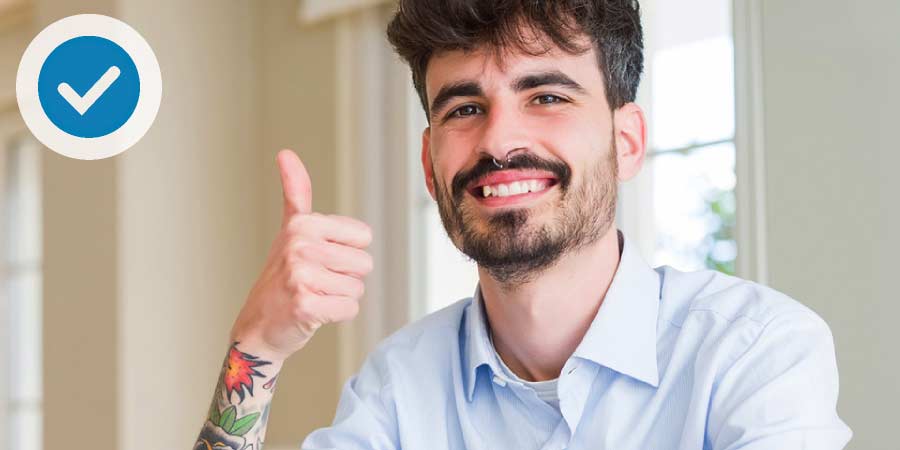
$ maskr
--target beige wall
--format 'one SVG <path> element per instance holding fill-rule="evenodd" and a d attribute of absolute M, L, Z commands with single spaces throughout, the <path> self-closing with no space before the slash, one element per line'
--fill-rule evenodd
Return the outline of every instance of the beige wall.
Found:
<path fill-rule="evenodd" d="M 163 100 L 154 126 L 139 144 L 117 158 L 120 177 L 118 186 L 121 286 L 119 291 L 120 449 L 184 448 L 195 438 L 212 394 L 215 378 L 225 352 L 229 327 L 262 262 L 260 181 L 262 176 L 257 134 L 254 7 L 250 1 L 147 1 L 117 0 L 117 14 L 143 34 L 157 53 L 163 76 Z"/>
<path fill-rule="evenodd" d="M 159 59 L 163 76 L 163 97 L 157 121 L 140 143 L 122 155 L 103 161 L 74 161 L 46 151 L 44 164 L 45 332 L 46 448 L 134 449 L 189 448 L 202 424 L 226 347 L 229 327 L 260 269 L 280 220 L 280 185 L 273 155 L 282 147 L 295 148 L 308 165 L 314 185 L 314 208 L 327 212 L 335 211 L 334 149 L 334 38 L 331 24 L 303 28 L 296 22 L 296 1 L 189 1 L 95 0 L 90 7 L 75 7 L 65 0 L 40 0 L 37 19 L 42 25 L 76 12 L 100 12 L 124 19 L 146 37 Z M 272 414 L 266 448 L 295 448 L 307 433 L 332 421 L 338 391 L 336 330 L 328 328 L 284 368 Z"/>
<path fill-rule="evenodd" d="M 15 107 L 15 79 L 19 61 L 24 51 L 34 34 L 34 25 L 29 15 L 25 13 L 18 13 L 9 20 L 0 19 L 0 63 L 0 100 L 0 111 L 4 111 Z"/>
<path fill-rule="evenodd" d="M 73 160 L 48 151 L 42 154 L 43 236 L 43 330 L 44 448 L 64 448 L 76 443 L 77 448 L 115 449 L 121 432 L 115 424 L 119 415 L 118 365 L 120 361 L 117 338 L 117 316 L 120 305 L 117 294 L 121 271 L 117 254 L 120 232 L 117 222 L 118 210 L 116 188 L 118 177 L 115 158 L 93 162 Z M 47 0 L 36 4 L 34 19 L 35 31 L 62 17 L 84 11 L 63 0 Z M 90 2 L 90 10 L 107 13 L 111 10 L 112 0 L 95 0 Z"/>
<path fill-rule="evenodd" d="M 120 306 L 117 295 L 120 271 L 116 251 L 120 231 L 117 224 L 116 183 L 118 178 L 115 159 L 90 162 L 73 160 L 46 151 L 43 155 L 42 179 L 44 232 L 43 293 L 43 367 L 45 448 L 78 448 L 115 449 L 119 430 L 116 425 L 119 409 L 118 365 L 120 358 L 117 336 L 117 316 Z"/>
<path fill-rule="evenodd" d="M 900 216 L 896 207 L 900 191 L 897 108 L 900 103 L 900 58 L 900 45 L 895 26 L 900 16 L 900 3 L 892 0 L 849 2 L 810 0 L 768 0 L 763 2 L 765 114 L 770 280 L 773 286 L 795 296 L 824 316 L 834 333 L 841 378 L 839 413 L 856 433 L 848 449 L 891 448 L 897 419 L 896 405 L 900 403 L 899 360 L 896 348 L 900 335 L 895 319 L 900 315 L 895 270 L 900 249 Z"/>

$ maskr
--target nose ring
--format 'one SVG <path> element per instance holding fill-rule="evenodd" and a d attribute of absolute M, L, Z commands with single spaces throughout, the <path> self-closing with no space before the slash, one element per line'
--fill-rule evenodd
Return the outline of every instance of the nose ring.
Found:
<path fill-rule="evenodd" d="M 506 154 L 506 161 L 505 163 L 507 167 L 509 165 L 514 154 L 521 151 L 523 151 L 526 149 L 521 148 L 515 149 L 511 151 Z M 504 169 L 504 163 L 500 162 L 496 158 L 492 157 L 493 164 L 500 169 Z"/>

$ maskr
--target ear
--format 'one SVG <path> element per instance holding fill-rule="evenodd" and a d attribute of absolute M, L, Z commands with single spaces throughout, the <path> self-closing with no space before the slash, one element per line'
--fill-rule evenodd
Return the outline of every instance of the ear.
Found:
<path fill-rule="evenodd" d="M 647 138 L 645 117 L 642 109 L 636 103 L 627 103 L 614 112 L 615 135 L 617 150 L 618 174 L 617 176 L 620 182 L 630 180 L 640 172 L 646 155 Z"/>
<path fill-rule="evenodd" d="M 422 149 L 421 158 L 426 186 L 433 200 L 435 199 L 434 180 L 433 167 L 430 152 L 430 127 L 426 127 L 423 131 L 422 138 Z"/>

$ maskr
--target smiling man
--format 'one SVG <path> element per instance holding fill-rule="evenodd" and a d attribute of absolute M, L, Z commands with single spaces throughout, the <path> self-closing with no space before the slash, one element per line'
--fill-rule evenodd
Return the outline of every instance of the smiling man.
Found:
<path fill-rule="evenodd" d="M 428 189 L 438 205 L 443 225 L 454 244 L 478 264 L 479 282 L 473 295 L 404 328 L 385 339 L 344 387 L 333 424 L 308 435 L 301 448 L 312 449 L 832 449 L 842 449 L 852 434 L 836 413 L 838 378 L 831 333 L 821 318 L 803 305 L 766 287 L 711 271 L 685 273 L 666 267 L 651 269 L 614 224 L 617 184 L 638 174 L 646 154 L 645 116 L 634 100 L 642 68 L 642 38 L 637 1 L 629 0 L 492 1 L 486 0 L 401 0 L 387 35 L 409 66 L 430 124 L 422 136 L 422 164 Z M 365 250 L 372 237 L 367 225 L 350 218 L 311 212 L 309 176 L 294 152 L 282 151 L 278 157 L 284 192 L 284 219 L 266 264 L 231 332 L 232 342 L 205 425 L 194 449 L 260 449 L 276 376 L 286 358 L 303 347 L 321 325 L 354 318 L 372 260 Z"/>

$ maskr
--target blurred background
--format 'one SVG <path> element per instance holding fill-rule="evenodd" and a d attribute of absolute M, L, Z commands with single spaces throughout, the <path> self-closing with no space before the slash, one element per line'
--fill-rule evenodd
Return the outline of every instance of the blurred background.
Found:
<path fill-rule="evenodd" d="M 407 71 L 384 41 L 384 28 L 396 5 L 385 0 L 0 0 L 0 345 L 0 450 L 189 448 L 201 427 L 228 342 L 230 326 L 261 268 L 280 221 L 281 191 L 274 155 L 281 148 L 293 148 L 307 165 L 313 182 L 314 210 L 360 217 L 374 227 L 376 270 L 369 278 L 363 311 L 353 324 L 325 328 L 285 367 L 272 413 L 266 449 L 296 448 L 310 430 L 331 423 L 341 385 L 376 343 L 398 327 L 475 292 L 475 268 L 446 239 L 435 206 L 424 188 L 419 157 L 424 120 Z M 815 309 L 833 329 L 841 378 L 839 413 L 856 433 L 848 449 L 892 449 L 900 399 L 896 275 L 900 238 L 897 126 L 900 3 L 890 0 L 839 1 L 835 0 L 643 0 L 647 69 L 638 101 L 650 118 L 651 155 L 641 177 L 621 186 L 618 223 L 654 266 L 666 264 L 685 270 L 710 268 L 769 284 Z M 103 161 L 74 161 L 40 147 L 21 122 L 15 99 L 15 72 L 26 45 L 46 24 L 76 13 L 102 13 L 128 22 L 150 42 L 162 67 L 164 91 L 157 121 L 141 142 L 123 154 Z"/>

